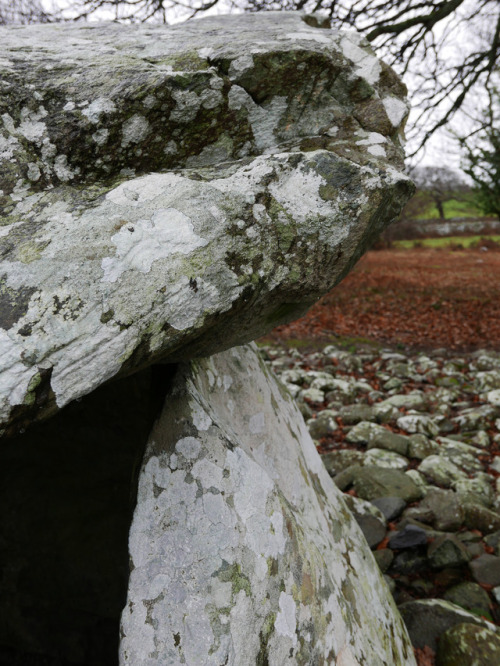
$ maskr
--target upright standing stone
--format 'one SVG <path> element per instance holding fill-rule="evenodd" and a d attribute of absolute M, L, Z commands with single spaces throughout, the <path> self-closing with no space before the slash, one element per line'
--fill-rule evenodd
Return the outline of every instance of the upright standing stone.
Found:
<path fill-rule="evenodd" d="M 122 616 L 121 665 L 162 666 L 169 664 L 254 666 L 258 664 L 336 664 L 340 666 L 410 666 L 415 663 L 407 633 L 365 539 L 320 460 L 297 406 L 264 366 L 254 347 L 240 347 L 181 368 L 149 441 L 140 478 L 138 500 L 130 534 L 131 571 L 127 603 Z"/>

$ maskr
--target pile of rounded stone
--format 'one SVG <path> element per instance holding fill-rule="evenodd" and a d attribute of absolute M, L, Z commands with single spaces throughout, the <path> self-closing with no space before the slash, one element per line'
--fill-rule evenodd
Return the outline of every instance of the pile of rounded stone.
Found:
<path fill-rule="evenodd" d="M 500 663 L 500 447 L 500 352 L 481 351 L 455 357 L 445 350 L 435 350 L 427 354 L 351 347 L 349 351 L 329 344 L 320 352 L 302 352 L 297 348 L 262 347 L 261 354 L 297 402 L 325 464 L 360 525 L 398 605 L 416 649 L 437 652 L 437 665 L 446 666 L 451 664 Z"/>

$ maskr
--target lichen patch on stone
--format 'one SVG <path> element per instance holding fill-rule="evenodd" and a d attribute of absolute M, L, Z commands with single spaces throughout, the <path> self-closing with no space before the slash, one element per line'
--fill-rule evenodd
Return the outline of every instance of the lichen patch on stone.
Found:
<path fill-rule="evenodd" d="M 141 220 L 122 227 L 111 239 L 116 248 L 116 253 L 114 257 L 105 257 L 102 261 L 101 266 L 104 272 L 103 281 L 108 282 L 115 282 L 125 270 L 134 269 L 148 274 L 154 261 L 164 259 L 173 254 L 188 254 L 197 248 L 207 244 L 205 240 L 195 234 L 192 222 L 185 214 L 173 208 L 157 210 L 152 216 L 150 220 Z"/>
<path fill-rule="evenodd" d="M 189 663 L 222 664 L 287 663 L 304 666 L 317 662 L 384 666 L 395 658 L 407 666 L 413 665 L 408 637 L 366 543 L 324 468 L 292 399 L 285 397 L 252 348 L 237 348 L 181 369 L 150 441 L 140 478 L 138 500 L 130 536 L 131 571 L 128 601 L 122 616 L 121 664 L 181 663 L 183 656 Z M 264 410 L 266 429 L 249 427 L 252 417 Z M 174 434 L 170 425 L 174 416 L 183 429 Z M 143 614 L 145 603 L 155 630 Z M 341 532 L 341 538 L 333 537 L 334 528 Z M 238 408 L 230 409 L 229 398 Z"/>

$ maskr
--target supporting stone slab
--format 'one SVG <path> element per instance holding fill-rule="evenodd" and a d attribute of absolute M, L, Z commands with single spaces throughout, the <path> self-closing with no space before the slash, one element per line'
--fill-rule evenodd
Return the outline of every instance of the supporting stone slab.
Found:
<path fill-rule="evenodd" d="M 335 664 L 339 666 L 415 666 L 413 650 L 401 619 L 364 538 L 320 460 L 297 407 L 281 385 L 269 374 L 254 346 L 240 347 L 182 367 L 151 435 L 140 476 L 138 499 L 129 539 L 131 570 L 127 603 L 122 616 L 121 665 L 160 666 L 167 664 L 254 666 L 258 664 Z"/>

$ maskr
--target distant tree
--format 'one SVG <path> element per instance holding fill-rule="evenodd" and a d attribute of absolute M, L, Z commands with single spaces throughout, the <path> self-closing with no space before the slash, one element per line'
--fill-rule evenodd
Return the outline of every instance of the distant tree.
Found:
<path fill-rule="evenodd" d="M 32 23 L 41 23 L 53 21 L 52 13 L 46 9 L 39 0 L 0 0 L 0 25 L 7 25 L 17 23 L 25 24 Z"/>
<path fill-rule="evenodd" d="M 400 221 L 403 222 L 413 221 L 417 218 L 425 217 L 426 212 L 432 204 L 432 201 L 426 193 L 419 191 L 409 200 L 403 209 L 400 216 Z"/>
<path fill-rule="evenodd" d="M 440 218 L 444 220 L 445 216 L 443 205 L 445 202 L 463 195 L 468 188 L 460 173 L 447 167 L 423 166 L 412 169 L 410 175 L 417 186 L 417 190 L 427 196 L 425 198 L 421 196 L 422 199 L 432 202 L 436 207 Z"/>
<path fill-rule="evenodd" d="M 500 93 L 499 89 L 494 89 L 490 95 L 488 104 L 482 116 L 482 123 L 480 128 L 474 135 L 462 140 L 462 144 L 465 154 L 463 170 L 474 181 L 477 204 L 486 215 L 494 215 L 500 219 Z"/>

